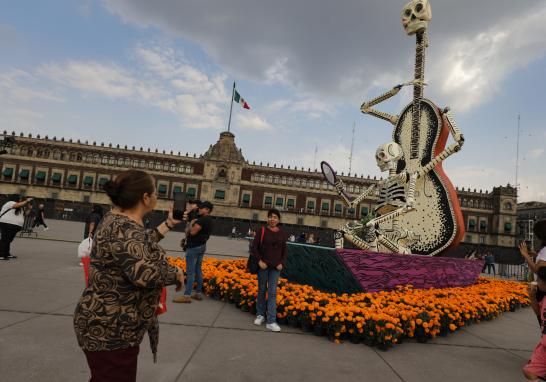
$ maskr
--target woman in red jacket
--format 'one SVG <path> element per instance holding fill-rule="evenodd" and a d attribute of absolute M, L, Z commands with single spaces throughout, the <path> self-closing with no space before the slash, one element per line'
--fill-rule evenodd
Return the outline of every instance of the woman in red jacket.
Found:
<path fill-rule="evenodd" d="M 286 247 L 286 235 L 278 226 L 280 219 L 280 212 L 276 209 L 272 209 L 268 211 L 268 225 L 257 232 L 251 249 L 252 255 L 259 259 L 258 282 L 257 312 L 257 316 L 254 322 L 255 325 L 262 325 L 266 320 L 266 328 L 274 332 L 278 332 L 281 330 L 279 326 L 276 322 L 276 293 L 278 280 L 285 261 L 287 252 Z M 266 290 L 268 295 L 267 304 L 267 320 L 266 317 Z"/>

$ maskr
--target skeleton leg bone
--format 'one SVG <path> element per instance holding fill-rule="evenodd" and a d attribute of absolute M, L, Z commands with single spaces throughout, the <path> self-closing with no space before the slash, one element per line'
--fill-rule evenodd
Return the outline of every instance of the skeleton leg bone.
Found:
<path fill-rule="evenodd" d="M 348 223 L 335 233 L 336 248 L 343 248 L 343 238 L 347 240 L 353 244 L 357 247 L 364 250 L 373 251 L 377 250 L 377 246 L 373 243 L 369 243 L 365 241 L 356 235 L 354 227 L 349 223 Z M 337 247 L 339 243 L 341 246 Z"/>

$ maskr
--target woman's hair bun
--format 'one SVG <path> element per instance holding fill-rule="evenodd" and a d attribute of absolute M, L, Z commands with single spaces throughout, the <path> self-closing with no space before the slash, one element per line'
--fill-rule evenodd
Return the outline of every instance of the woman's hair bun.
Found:
<path fill-rule="evenodd" d="M 103 189 L 110 198 L 115 205 L 119 197 L 119 186 L 115 181 L 109 180 L 103 185 Z"/>

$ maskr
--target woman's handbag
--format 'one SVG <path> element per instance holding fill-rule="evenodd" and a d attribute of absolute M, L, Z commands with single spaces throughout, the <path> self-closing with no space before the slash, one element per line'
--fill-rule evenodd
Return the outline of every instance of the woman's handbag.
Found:
<path fill-rule="evenodd" d="M 259 269 L 259 259 L 251 253 L 249 255 L 247 262 L 247 271 L 252 274 L 257 274 Z M 265 229 L 263 226 L 261 229 L 260 240 L 258 243 L 258 250 L 260 250 L 261 244 L 262 244 L 264 235 Z"/>
<path fill-rule="evenodd" d="M 167 295 L 167 289 L 164 287 L 162 290 L 162 295 L 161 293 L 160 301 L 156 309 L 155 313 L 156 315 L 160 315 L 167 312 L 167 307 L 166 303 Z"/>

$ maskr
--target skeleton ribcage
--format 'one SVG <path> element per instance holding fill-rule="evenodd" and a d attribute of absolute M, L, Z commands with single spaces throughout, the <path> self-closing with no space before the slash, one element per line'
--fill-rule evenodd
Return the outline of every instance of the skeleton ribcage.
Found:
<path fill-rule="evenodd" d="M 393 210 L 403 206 L 406 202 L 404 185 L 396 183 L 389 185 L 387 185 L 380 190 L 379 199 L 379 203 L 375 210 L 378 215 L 382 215 Z"/>

